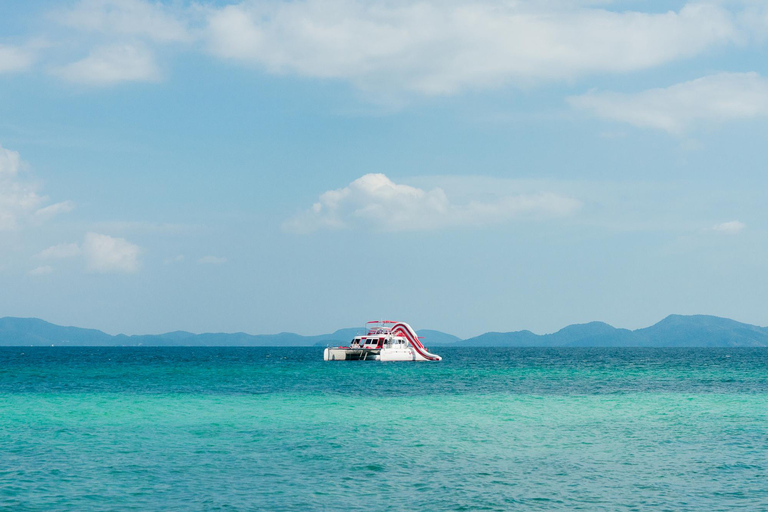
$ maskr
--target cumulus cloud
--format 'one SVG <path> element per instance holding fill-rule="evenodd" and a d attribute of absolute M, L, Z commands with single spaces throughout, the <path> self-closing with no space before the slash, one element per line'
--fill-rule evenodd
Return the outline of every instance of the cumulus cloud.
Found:
<path fill-rule="evenodd" d="M 366 0 L 301 0 L 294 2 L 246 2 L 210 10 L 207 33 L 210 51 L 220 57 L 257 65 L 275 73 L 289 73 L 313 77 L 346 79 L 365 89 L 398 88 L 429 94 L 451 94 L 465 89 L 568 79 L 589 73 L 622 72 L 645 69 L 699 54 L 714 45 L 728 44 L 739 36 L 731 12 L 714 3 L 688 3 L 681 10 L 662 13 L 620 12 L 582 6 L 577 2 L 471 2 L 467 1 L 377 2 Z"/>
<path fill-rule="evenodd" d="M 0 146 L 0 178 L 15 178 L 18 174 L 21 164 L 20 154 L 18 152 L 6 149 Z"/>
<path fill-rule="evenodd" d="M 192 39 L 182 14 L 161 3 L 152 3 L 141 0 L 82 0 L 69 10 L 57 12 L 55 17 L 60 23 L 76 29 L 113 35 L 144 37 L 159 42 L 187 42 Z"/>
<path fill-rule="evenodd" d="M 0 45 L 0 74 L 5 73 L 19 72 L 28 69 L 32 64 L 34 59 L 32 54 L 29 49 L 5 45 Z"/>
<path fill-rule="evenodd" d="M 128 81 L 148 82 L 159 81 L 161 74 L 155 62 L 153 53 L 146 47 L 140 44 L 125 44 L 99 47 L 93 50 L 86 58 L 64 66 L 55 70 L 55 74 L 71 82 L 97 86 L 105 86 Z"/>
<path fill-rule="evenodd" d="M 40 266 L 33 269 L 28 272 L 29 275 L 36 276 L 44 275 L 49 274 L 53 272 L 53 267 L 49 266 L 50 265 L 46 265 L 44 266 Z"/>
<path fill-rule="evenodd" d="M 213 264 L 217 265 L 226 263 L 227 259 L 223 257 L 219 257 L 210 255 L 198 259 L 198 263 L 203 264 Z"/>
<path fill-rule="evenodd" d="M 68 243 L 52 246 L 38 253 L 37 257 L 44 259 L 61 259 L 75 257 L 81 255 L 81 249 L 77 243 Z"/>
<path fill-rule="evenodd" d="M 74 207 L 74 202 L 66 201 L 47 206 L 48 197 L 39 194 L 39 185 L 22 179 L 24 165 L 18 152 L 3 148 L 0 144 L 0 231 L 18 229 L 28 224 L 38 224 L 49 220 L 57 215 L 71 211 Z"/>
<path fill-rule="evenodd" d="M 714 232 L 722 234 L 733 235 L 741 233 L 746 227 L 746 225 L 739 221 L 730 221 L 716 224 L 711 228 Z"/>
<path fill-rule="evenodd" d="M 174 42 L 194 48 L 199 41 L 215 56 L 258 67 L 272 73 L 345 80 L 360 88 L 376 92 L 414 92 L 430 95 L 454 94 L 466 90 L 512 85 L 524 87 L 543 82 L 569 80 L 594 73 L 620 73 L 648 69 L 701 54 L 712 48 L 768 37 L 768 10 L 760 2 L 716 0 L 690 1 L 675 11 L 651 12 L 599 8 L 610 1 L 575 0 L 477 1 L 341 0 L 254 1 L 193 3 L 140 0 L 79 0 L 72 8 L 54 10 L 53 15 L 64 27 L 99 34 L 107 46 L 95 48 L 87 58 L 56 70 L 66 80 L 99 85 L 128 81 L 157 81 L 161 74 L 148 46 Z M 27 65 L 22 51 L 14 48 L 7 60 L 11 68 Z M 3 54 L 0 46 L 0 72 L 3 68 Z M 130 41 L 129 46 L 110 43 Z"/>
<path fill-rule="evenodd" d="M 96 273 L 133 273 L 138 271 L 140 264 L 138 260 L 142 249 L 122 238 L 118 238 L 107 235 L 90 232 L 85 235 L 82 247 L 82 253 L 85 258 L 88 271 Z"/>
<path fill-rule="evenodd" d="M 84 259 L 88 271 L 96 273 L 132 273 L 137 271 L 140 266 L 139 257 L 142 251 L 140 247 L 122 238 L 114 237 L 107 235 L 90 232 L 85 235 L 82 244 L 74 243 L 64 243 L 49 247 L 37 254 L 37 258 L 47 260 L 56 260 L 80 257 Z"/>
<path fill-rule="evenodd" d="M 35 213 L 36 221 L 43 222 L 64 213 L 68 213 L 74 210 L 76 204 L 72 201 L 69 200 L 57 203 L 38 209 Z"/>
<path fill-rule="evenodd" d="M 283 229 L 294 233 L 306 233 L 323 229 L 339 229 L 357 227 L 371 227 L 378 230 L 394 232 L 401 231 L 438 229 L 465 226 L 478 226 L 502 223 L 514 219 L 568 216 L 576 212 L 582 204 L 576 199 L 552 193 L 505 196 L 486 201 L 453 202 L 440 187 L 429 190 L 395 183 L 383 174 L 369 174 L 357 179 L 344 188 L 325 192 L 311 208 L 284 222 Z"/>
<path fill-rule="evenodd" d="M 633 94 L 623 94 L 612 92 L 591 92 L 584 95 L 568 98 L 573 107 L 587 111 L 601 118 L 628 123 L 639 127 L 660 129 L 673 134 L 680 134 L 701 123 L 714 123 L 768 116 L 768 80 L 755 73 L 721 73 L 663 88 L 652 89 Z"/>

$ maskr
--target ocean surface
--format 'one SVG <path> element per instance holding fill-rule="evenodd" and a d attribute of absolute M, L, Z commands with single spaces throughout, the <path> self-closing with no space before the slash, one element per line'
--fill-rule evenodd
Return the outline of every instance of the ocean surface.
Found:
<path fill-rule="evenodd" d="M 445 360 L 435 363 L 323 362 L 321 348 L 11 348 L 0 348 L 0 509 L 19 511 L 177 511 L 202 510 L 286 511 L 665 510 L 768 510 L 768 349 L 530 349 L 434 348 Z"/>

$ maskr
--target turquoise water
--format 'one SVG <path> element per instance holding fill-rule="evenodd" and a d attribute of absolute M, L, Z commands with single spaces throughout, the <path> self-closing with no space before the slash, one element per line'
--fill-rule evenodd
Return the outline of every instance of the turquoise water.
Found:
<path fill-rule="evenodd" d="M 322 349 L 202 348 L 0 348 L 0 508 L 19 510 L 599 510 L 768 510 L 768 350 L 753 349 L 440 349 L 441 363 L 322 362 Z"/>

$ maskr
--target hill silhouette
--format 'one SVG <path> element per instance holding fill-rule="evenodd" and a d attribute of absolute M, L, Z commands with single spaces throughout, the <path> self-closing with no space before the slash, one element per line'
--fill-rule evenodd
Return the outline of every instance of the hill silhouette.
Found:
<path fill-rule="evenodd" d="M 768 347 L 768 328 L 738 322 L 730 319 L 704 315 L 670 315 L 653 326 L 635 330 L 620 329 L 602 322 L 570 325 L 552 334 L 538 335 L 526 330 L 505 333 L 491 332 L 465 340 L 444 332 L 432 330 L 417 331 L 428 346 L 485 347 Z M 0 317 L 0 346 L 263 346 L 321 346 L 348 343 L 363 328 L 344 328 L 328 334 L 308 336 L 285 332 L 276 334 L 218 333 L 196 334 L 184 331 L 177 331 L 155 335 L 111 335 L 98 330 L 56 325 L 36 318 L 24 318 Z"/>
<path fill-rule="evenodd" d="M 488 333 L 459 342 L 457 346 L 555 347 L 759 347 L 768 347 L 768 328 L 741 323 L 730 319 L 704 315 L 670 315 L 653 326 L 635 330 L 619 329 L 602 322 L 570 325 L 552 334 L 537 335 L 527 331 L 521 331 L 505 333 Z"/>

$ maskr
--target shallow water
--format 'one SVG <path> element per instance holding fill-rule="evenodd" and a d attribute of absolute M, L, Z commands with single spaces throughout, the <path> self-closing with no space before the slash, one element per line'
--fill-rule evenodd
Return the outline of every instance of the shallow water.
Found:
<path fill-rule="evenodd" d="M 20 510 L 697 510 L 768 510 L 768 349 L 434 349 L 445 358 L 438 363 L 322 362 L 322 349 L 226 348 L 14 348 L 0 348 L 0 506 Z"/>

